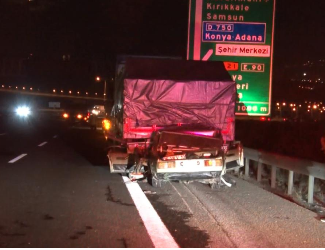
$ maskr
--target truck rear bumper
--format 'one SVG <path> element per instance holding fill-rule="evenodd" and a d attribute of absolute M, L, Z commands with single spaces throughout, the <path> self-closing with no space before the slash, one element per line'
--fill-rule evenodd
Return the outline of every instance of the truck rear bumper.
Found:
<path fill-rule="evenodd" d="M 217 171 L 219 172 L 202 172 L 184 173 L 179 173 L 181 172 L 175 173 L 157 173 L 157 178 L 161 180 L 169 181 L 176 180 L 207 180 L 214 179 L 219 177 L 221 173 L 221 171 Z"/>

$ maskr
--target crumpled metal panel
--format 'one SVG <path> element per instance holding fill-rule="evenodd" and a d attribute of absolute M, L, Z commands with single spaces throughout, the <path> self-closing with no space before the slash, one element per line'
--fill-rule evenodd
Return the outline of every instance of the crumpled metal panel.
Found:
<path fill-rule="evenodd" d="M 167 150 L 167 146 L 172 149 L 173 148 L 177 148 L 177 150 L 188 152 L 192 151 L 194 152 L 208 150 L 219 150 L 223 144 L 223 141 L 219 138 L 208 137 L 181 133 L 163 131 L 159 137 L 159 141 L 157 146 L 158 150 L 161 148 L 164 150 Z"/>
<path fill-rule="evenodd" d="M 192 124 L 200 124 L 222 130 L 224 140 L 230 141 L 234 140 L 235 105 L 236 99 L 236 87 L 234 82 L 228 81 L 183 81 L 161 80 L 124 79 L 124 119 L 127 117 L 132 127 L 144 127 L 174 125 L 179 123 Z"/>

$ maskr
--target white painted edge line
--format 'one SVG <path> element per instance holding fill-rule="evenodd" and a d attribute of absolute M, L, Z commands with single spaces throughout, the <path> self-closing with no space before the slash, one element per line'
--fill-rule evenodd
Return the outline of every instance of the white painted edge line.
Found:
<path fill-rule="evenodd" d="M 153 243 L 156 248 L 179 248 L 179 247 L 172 236 L 151 204 L 143 192 L 138 184 L 134 182 L 131 182 L 129 178 L 125 176 L 122 176 L 124 182 L 139 213 L 142 220 Z"/>
<path fill-rule="evenodd" d="M 28 154 L 22 154 L 17 157 L 9 161 L 8 163 L 13 163 L 19 160 L 27 155 Z"/>
<path fill-rule="evenodd" d="M 41 147 L 45 145 L 46 144 L 48 143 L 46 142 L 44 142 L 40 144 L 37 146 Z"/>

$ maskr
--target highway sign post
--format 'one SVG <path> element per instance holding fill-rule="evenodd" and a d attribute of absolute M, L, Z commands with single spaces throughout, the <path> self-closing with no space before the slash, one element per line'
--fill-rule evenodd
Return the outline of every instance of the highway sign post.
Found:
<path fill-rule="evenodd" d="M 267 116 L 271 114 L 271 95 L 273 48 L 273 35 L 275 4 L 275 0 L 190 0 L 188 35 L 188 41 L 187 60 L 216 61 L 223 61 L 232 78 L 237 84 L 238 99 L 236 106 L 236 115 L 249 116 Z"/>

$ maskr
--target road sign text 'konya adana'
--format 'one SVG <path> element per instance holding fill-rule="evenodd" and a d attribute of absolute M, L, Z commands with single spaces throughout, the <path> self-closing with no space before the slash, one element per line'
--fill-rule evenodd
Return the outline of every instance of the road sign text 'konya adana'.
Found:
<path fill-rule="evenodd" d="M 233 79 L 237 84 L 238 99 L 236 107 L 236 115 L 266 116 L 271 114 L 271 90 L 272 74 L 274 23 L 275 0 L 190 0 L 188 34 L 188 42 L 187 59 L 192 60 L 215 61 L 224 61 L 226 67 Z"/>

